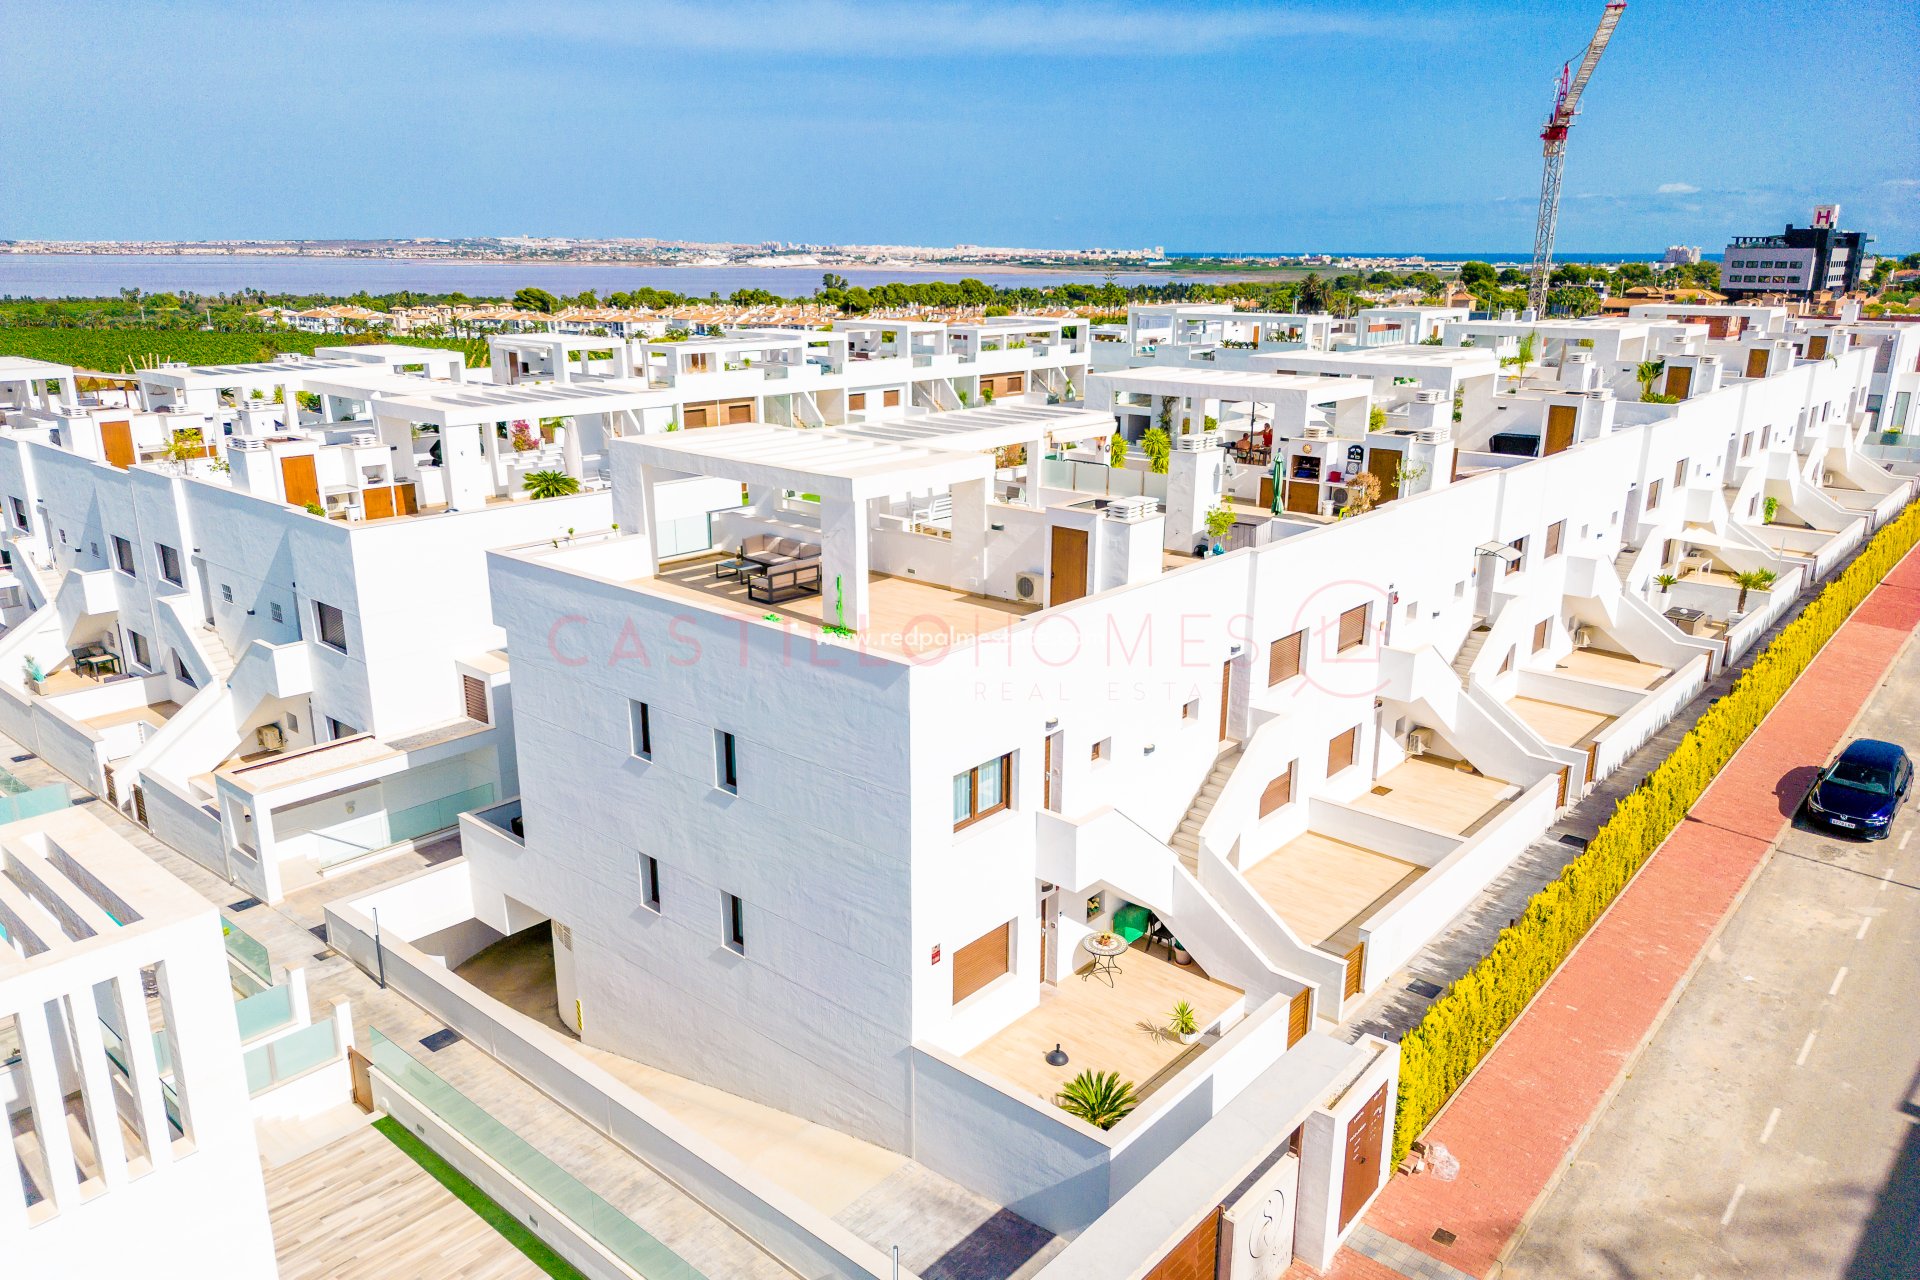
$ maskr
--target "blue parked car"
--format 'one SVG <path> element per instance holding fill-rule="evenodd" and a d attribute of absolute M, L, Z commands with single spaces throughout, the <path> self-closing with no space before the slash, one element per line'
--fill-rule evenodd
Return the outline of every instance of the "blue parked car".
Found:
<path fill-rule="evenodd" d="M 1837 760 L 1822 772 L 1807 797 L 1808 816 L 1822 825 L 1876 839 L 1885 837 L 1912 784 L 1913 766 L 1906 752 L 1899 745 L 1871 739 L 1859 739 L 1850 744 Z"/>

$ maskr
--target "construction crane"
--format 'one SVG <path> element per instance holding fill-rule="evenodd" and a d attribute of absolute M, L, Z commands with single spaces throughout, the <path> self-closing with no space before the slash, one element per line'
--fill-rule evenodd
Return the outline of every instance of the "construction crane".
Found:
<path fill-rule="evenodd" d="M 1534 249 L 1529 279 L 1528 306 L 1536 317 L 1545 315 L 1567 141 L 1584 90 L 1626 7 L 1625 0 L 1613 0 L 1606 4 L 1597 29 L 1582 58 L 1577 71 L 1571 71 L 1571 63 L 1564 64 L 1557 80 L 1554 106 L 1542 132 L 1544 167 Z"/>

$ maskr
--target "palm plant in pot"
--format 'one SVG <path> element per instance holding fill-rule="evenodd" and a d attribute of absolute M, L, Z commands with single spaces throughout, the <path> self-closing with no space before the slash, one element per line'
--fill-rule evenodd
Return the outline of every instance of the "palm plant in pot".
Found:
<path fill-rule="evenodd" d="M 1121 1080 L 1117 1073 L 1085 1070 L 1064 1086 L 1057 1100 L 1057 1105 L 1070 1114 L 1100 1129 L 1111 1129 L 1133 1111 L 1139 1102 L 1131 1082 Z"/>
<path fill-rule="evenodd" d="M 1670 591 L 1679 581 L 1678 577 L 1670 573 L 1663 573 L 1656 576 L 1654 580 L 1655 584 L 1658 589 L 1659 604 L 1664 607 L 1668 601 Z"/>
<path fill-rule="evenodd" d="M 1169 1028 L 1183 1045 L 1191 1045 L 1199 1038 L 1199 1030 L 1195 1013 L 1190 1004 L 1185 1001 L 1179 1001 L 1173 1006 L 1170 1017 Z"/>

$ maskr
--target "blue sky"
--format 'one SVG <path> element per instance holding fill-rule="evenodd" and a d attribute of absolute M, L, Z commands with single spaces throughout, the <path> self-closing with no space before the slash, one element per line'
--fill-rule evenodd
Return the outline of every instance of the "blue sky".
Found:
<path fill-rule="evenodd" d="M 1045 245 L 1164 245 L 1171 249 L 1526 250 L 1537 200 L 1540 124 L 1559 65 L 1586 44 L 1600 1 L 1293 4 L 894 0 L 587 0 L 562 6 L 480 0 L 276 2 L 8 0 L 0 74 L 0 238 L 291 237 L 523 234 Z M 1920 6 L 1911 1 L 1631 0 L 1572 139 L 1559 243 L 1568 251 L 1637 251 L 1770 231 L 1831 199 L 1883 249 L 1920 249 Z"/>

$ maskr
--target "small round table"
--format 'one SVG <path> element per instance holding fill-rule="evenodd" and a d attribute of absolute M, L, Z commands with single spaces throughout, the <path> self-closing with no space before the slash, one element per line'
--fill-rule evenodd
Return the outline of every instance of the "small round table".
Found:
<path fill-rule="evenodd" d="M 1095 934 L 1083 939 L 1082 945 L 1094 958 L 1094 963 L 1084 976 L 1098 976 L 1103 978 L 1109 986 L 1115 985 L 1113 976 L 1122 972 L 1115 959 L 1129 949 L 1128 940 L 1113 934 L 1101 935 Z"/>

